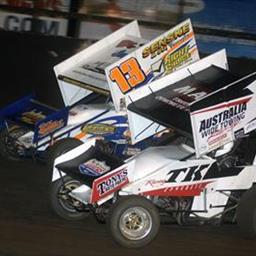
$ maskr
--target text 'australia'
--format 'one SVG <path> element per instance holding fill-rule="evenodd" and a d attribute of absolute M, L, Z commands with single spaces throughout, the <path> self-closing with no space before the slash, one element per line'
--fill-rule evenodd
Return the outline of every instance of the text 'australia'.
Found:
<path fill-rule="evenodd" d="M 239 121 L 245 117 L 245 112 L 247 109 L 247 104 L 248 103 L 245 102 L 241 103 L 231 107 L 227 110 L 225 110 L 209 118 L 205 119 L 200 122 L 200 126 L 199 131 L 201 134 L 202 138 L 206 137 L 215 133 L 221 130 L 227 129 L 227 128 L 235 126 Z"/>

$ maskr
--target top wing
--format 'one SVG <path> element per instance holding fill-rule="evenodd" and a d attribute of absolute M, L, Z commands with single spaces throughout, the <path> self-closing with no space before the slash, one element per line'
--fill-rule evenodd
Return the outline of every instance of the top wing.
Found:
<path fill-rule="evenodd" d="M 192 130 L 190 116 L 190 106 L 199 99 L 208 95 L 219 89 L 224 85 L 229 84 L 237 79 L 229 72 L 216 66 L 212 66 L 206 69 L 188 77 L 174 84 L 172 84 L 143 98 L 130 104 L 128 107 L 129 110 L 147 118 L 164 126 L 174 128 L 182 133 L 192 137 Z"/>
<path fill-rule="evenodd" d="M 256 85 L 256 74 L 252 74 L 242 79 L 237 79 L 233 74 L 228 71 L 216 66 L 210 66 L 173 84 L 167 84 L 161 89 L 157 91 L 153 91 L 148 95 L 130 103 L 128 107 L 129 111 L 166 127 L 171 127 L 175 129 L 186 136 L 193 137 L 197 156 L 207 153 L 221 146 L 242 136 L 256 128 L 256 114 L 254 110 L 256 102 L 254 94 Z"/>
<path fill-rule="evenodd" d="M 55 72 L 65 105 L 69 106 L 77 102 L 91 93 L 94 92 L 106 95 L 110 95 L 110 91 L 104 71 L 106 67 L 122 58 L 142 45 L 146 42 L 141 36 L 137 21 L 134 21 L 116 31 L 72 56 L 54 67 Z"/>

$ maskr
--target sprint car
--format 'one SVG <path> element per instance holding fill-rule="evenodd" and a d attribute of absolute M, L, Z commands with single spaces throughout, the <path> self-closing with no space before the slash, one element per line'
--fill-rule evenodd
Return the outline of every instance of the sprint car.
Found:
<path fill-rule="evenodd" d="M 65 106 L 65 108 L 57 110 L 45 105 L 33 96 L 27 96 L 0 110 L 0 154 L 6 158 L 15 159 L 22 157 L 39 157 L 43 159 L 50 157 L 47 161 L 50 165 L 57 156 L 70 149 L 79 145 L 91 137 L 96 137 L 102 141 L 97 143 L 100 147 L 109 152 L 113 152 L 117 157 L 126 158 L 139 152 L 158 140 L 159 136 L 152 136 L 147 140 L 136 143 L 130 141 L 130 129 L 124 102 L 125 93 L 129 91 L 131 86 L 134 89 L 139 88 L 156 79 L 199 59 L 198 52 L 190 19 L 186 20 L 157 38 L 149 42 L 142 38 L 140 32 L 138 24 L 134 21 L 108 36 L 55 66 L 54 69 Z M 175 58 L 177 66 L 169 62 Z M 152 45 L 159 45 L 157 51 Z M 178 63 L 177 58 L 182 55 Z"/>
<path fill-rule="evenodd" d="M 56 214 L 63 218 L 70 220 L 83 219 L 91 213 L 100 221 L 107 221 L 113 239 L 122 246 L 133 248 L 145 246 L 155 238 L 158 232 L 162 217 L 167 216 L 176 223 L 183 224 L 237 222 L 241 229 L 246 235 L 255 236 L 256 232 L 255 216 L 256 210 L 256 177 L 255 156 L 256 152 L 255 141 L 256 116 L 255 112 L 256 100 L 256 72 L 242 78 L 238 78 L 228 71 L 223 52 L 219 52 L 198 62 L 151 83 L 147 89 L 143 88 L 129 93 L 126 98 L 130 128 L 137 124 L 132 124 L 132 120 L 146 119 L 153 124 L 173 128 L 177 134 L 165 146 L 150 147 L 136 155 L 124 161 L 103 152 L 95 147 L 95 140 L 91 140 L 55 159 L 51 187 L 51 205 Z M 130 131 L 136 133 L 135 128 Z"/>
<path fill-rule="evenodd" d="M 10 160 L 16 160 L 26 157 L 36 157 L 40 159 L 45 160 L 48 156 L 52 157 L 71 148 L 79 145 L 90 137 L 96 137 L 102 140 L 102 138 L 109 142 L 107 146 L 103 143 L 97 143 L 101 147 L 105 147 L 105 150 L 113 151 L 118 157 L 125 157 L 135 153 L 145 147 L 147 143 L 146 141 L 139 143 L 135 146 L 129 146 L 129 139 L 127 118 L 123 112 L 116 112 L 111 103 L 106 103 L 107 98 L 96 94 L 92 94 L 72 106 L 57 110 L 45 105 L 38 101 L 32 96 L 25 97 L 1 110 L 0 114 L 3 118 L 2 123 L 2 128 L 0 134 L 0 152 L 3 157 Z"/>

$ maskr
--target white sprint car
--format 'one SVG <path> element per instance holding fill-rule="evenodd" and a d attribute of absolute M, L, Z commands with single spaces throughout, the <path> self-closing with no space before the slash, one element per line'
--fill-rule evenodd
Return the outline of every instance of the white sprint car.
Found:
<path fill-rule="evenodd" d="M 175 129 L 176 135 L 164 146 L 150 147 L 135 156 L 123 161 L 105 153 L 94 147 L 95 140 L 91 140 L 59 157 L 55 161 L 51 189 L 51 201 L 52 207 L 57 214 L 66 219 L 82 219 L 92 212 L 101 222 L 107 219 L 113 239 L 124 247 L 141 247 L 152 241 L 158 233 L 161 217 L 168 216 L 174 221 L 179 224 L 202 222 L 208 223 L 212 221 L 222 223 L 226 221 L 237 222 L 243 231 L 252 236 L 256 235 L 256 189 L 254 185 L 256 181 L 256 169 L 255 165 L 256 141 L 255 131 L 256 125 L 256 72 L 243 78 L 239 79 L 226 69 L 226 65 L 217 66 L 203 60 L 198 64 L 194 64 L 150 84 L 148 89 L 143 88 L 130 93 L 126 98 L 129 122 L 141 118 L 148 119 L 152 126 L 156 124 Z"/>

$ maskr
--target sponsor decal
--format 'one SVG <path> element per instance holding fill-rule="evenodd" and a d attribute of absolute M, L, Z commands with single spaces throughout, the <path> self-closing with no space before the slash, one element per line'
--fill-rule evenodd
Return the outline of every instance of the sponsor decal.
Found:
<path fill-rule="evenodd" d="M 200 122 L 199 129 L 199 134 L 200 132 L 202 138 L 206 138 L 210 139 L 211 137 L 220 135 L 224 131 L 237 125 L 240 121 L 241 120 L 245 118 L 245 114 L 247 109 L 247 103 L 246 101 L 244 102 L 240 102 L 239 104 L 229 107 L 229 109 L 226 109 L 221 112 L 210 117 L 206 119 L 201 120 Z"/>
<path fill-rule="evenodd" d="M 99 176 L 106 172 L 110 170 L 110 166 L 106 165 L 107 164 L 103 161 L 100 161 L 96 159 L 90 159 L 90 160 L 84 163 L 79 165 L 79 169 L 80 173 L 85 174 L 91 176 Z"/>
<path fill-rule="evenodd" d="M 127 175 L 128 173 L 126 169 L 123 169 L 104 180 L 100 183 L 97 186 L 97 190 L 99 193 L 99 195 L 102 195 L 108 192 L 113 190 L 113 189 L 126 181 L 127 181 Z"/>
<path fill-rule="evenodd" d="M 253 96 L 244 97 L 244 98 L 222 103 L 206 108 L 193 112 L 192 115 L 195 119 L 196 123 L 196 134 L 199 146 L 201 151 L 201 145 L 207 145 L 207 149 L 203 151 L 199 152 L 200 154 L 211 151 L 228 143 L 234 139 L 243 136 L 244 131 L 242 131 L 235 133 L 237 130 L 239 125 L 241 126 L 245 121 L 247 117 L 247 113 L 249 110 L 249 103 Z"/>
<path fill-rule="evenodd" d="M 194 166 L 188 168 L 184 168 L 172 170 L 167 174 L 170 175 L 168 181 L 166 182 L 172 182 L 170 183 L 177 182 L 186 182 L 202 180 L 204 176 L 205 171 L 208 169 L 209 165 L 208 164 L 204 165 Z"/>
<path fill-rule="evenodd" d="M 234 132 L 235 139 L 243 138 L 245 135 L 244 128 L 242 128 L 236 131 L 235 130 L 235 134 Z"/>
<path fill-rule="evenodd" d="M 180 87 L 172 90 L 175 92 L 182 95 L 186 101 L 187 103 L 191 103 L 191 102 L 199 100 L 206 95 L 207 95 L 207 92 L 202 90 L 200 87 L 201 86 L 194 87 L 187 85 L 188 86 Z M 206 89 L 205 87 L 204 89 Z"/>
<path fill-rule="evenodd" d="M 127 50 L 123 49 L 125 50 L 121 50 L 117 52 L 112 53 L 111 55 L 112 57 L 116 57 L 120 59 L 127 55 L 128 54 Z"/>
<path fill-rule="evenodd" d="M 127 55 L 131 50 L 129 49 L 134 49 L 138 47 L 139 46 L 143 45 L 143 43 L 139 43 L 131 40 L 125 39 L 127 40 L 123 40 L 119 42 L 116 46 L 116 48 L 122 48 L 122 49 L 112 53 L 111 55 L 112 57 L 116 57 L 120 59 Z"/>
<path fill-rule="evenodd" d="M 125 185 L 129 183 L 128 177 L 128 173 L 127 168 L 123 168 L 123 169 L 116 171 L 115 172 L 108 175 L 105 175 L 95 180 L 93 184 L 93 191 L 91 197 L 91 203 L 93 203 L 108 195 L 109 195 L 116 191 Z"/>
<path fill-rule="evenodd" d="M 168 179 L 165 183 L 182 183 L 193 182 L 202 181 L 210 179 L 214 179 L 222 177 L 227 177 L 236 176 L 245 168 L 228 168 L 225 170 L 220 170 L 216 162 L 212 164 L 213 165 L 208 164 L 196 166 L 190 166 L 192 167 L 178 169 L 170 170 L 167 175 L 168 175 Z"/>
<path fill-rule="evenodd" d="M 128 49 L 132 48 L 136 48 L 137 44 L 137 42 L 131 40 L 125 39 L 127 40 L 123 40 L 119 42 L 116 46 L 117 47 L 123 47 Z"/>
<path fill-rule="evenodd" d="M 116 83 L 123 94 L 127 93 L 129 91 L 144 82 L 147 78 L 137 59 L 133 57 L 131 57 L 123 62 L 118 66 L 116 66 L 112 69 L 110 70 L 109 77 L 111 81 Z"/>
<path fill-rule="evenodd" d="M 78 104 L 80 105 L 77 105 L 71 109 L 69 111 L 69 115 L 71 116 L 75 116 L 82 113 L 88 109 L 86 105 L 82 104 Z"/>
<path fill-rule="evenodd" d="M 190 32 L 190 25 L 191 24 L 187 23 L 173 31 L 154 42 L 150 45 L 144 48 L 142 52 L 142 57 L 145 58 L 149 57 L 152 59 L 164 52 L 168 50 L 168 46 L 172 46 L 172 43 L 176 40 L 182 37 L 188 33 Z"/>
<path fill-rule="evenodd" d="M 245 133 L 247 133 L 255 129 L 256 129 L 256 119 L 254 119 L 250 121 L 245 127 Z"/>
<path fill-rule="evenodd" d="M 93 134 L 96 135 L 100 135 L 111 134 L 115 133 L 116 129 L 116 127 L 112 125 L 101 123 L 96 123 L 92 124 L 88 124 L 84 125 L 81 129 L 83 133 Z"/>
<path fill-rule="evenodd" d="M 62 119 L 58 120 L 51 120 L 45 123 L 40 124 L 39 127 L 39 137 L 42 137 L 64 126 L 64 120 Z"/>
<path fill-rule="evenodd" d="M 200 150 L 202 151 L 206 151 L 207 149 L 207 145 L 205 144 L 200 144 Z"/>
<path fill-rule="evenodd" d="M 213 147 L 211 148 L 217 147 L 223 145 L 224 142 L 226 142 L 224 141 L 229 142 L 229 138 L 227 138 L 227 133 L 223 133 L 225 134 L 221 134 L 220 136 L 216 136 L 215 134 L 214 139 L 212 139 L 213 135 L 211 138 L 210 137 L 208 142 L 209 146 L 211 146 Z M 220 131 L 219 133 L 223 132 L 224 131 Z M 211 145 L 215 145 L 213 146 Z M 217 143 L 219 144 L 216 144 Z"/>
<path fill-rule="evenodd" d="M 168 55 L 164 58 L 164 68 L 166 73 L 167 71 L 167 75 L 170 72 L 174 71 L 177 67 L 181 66 L 186 62 L 191 59 L 191 54 L 189 45 L 188 45 L 183 46 L 183 47 Z"/>
<path fill-rule="evenodd" d="M 187 106 L 188 108 L 188 103 L 184 101 L 178 97 L 175 97 L 171 99 L 169 99 L 163 96 L 156 96 L 155 99 L 159 101 L 169 105 L 173 107 L 178 108 L 178 109 L 188 111 Z"/>
<path fill-rule="evenodd" d="M 44 119 L 46 117 L 41 111 L 39 112 L 35 109 L 32 110 L 27 112 L 22 113 L 21 118 L 20 117 L 21 121 L 22 121 L 29 124 L 34 124 L 38 121 Z"/>
<path fill-rule="evenodd" d="M 110 63 L 99 61 L 96 62 L 82 65 L 81 67 L 82 69 L 92 71 L 98 73 L 104 74 L 104 71 L 105 67 L 109 65 L 109 64 Z M 73 70 L 74 74 L 75 73 L 86 75 L 86 74 L 81 72 L 77 70 Z M 95 78 L 93 75 L 92 78 Z"/>
<path fill-rule="evenodd" d="M 146 191 L 143 192 L 142 195 L 147 196 L 195 196 L 200 195 L 200 193 L 204 190 L 207 185 L 211 183 L 212 182 L 200 182 L 198 183 L 190 184 L 186 185 L 176 186 L 166 187 L 152 190 Z"/>
<path fill-rule="evenodd" d="M 135 147 L 129 147 L 129 145 L 123 153 L 124 155 L 129 156 L 133 156 L 139 153 L 140 151 L 141 153 L 141 148 Z"/>
<path fill-rule="evenodd" d="M 157 180 L 154 179 L 146 181 L 145 185 L 148 186 L 154 187 L 157 186 L 161 186 L 165 184 L 166 182 L 166 180 Z"/>
<path fill-rule="evenodd" d="M 186 86 L 185 86 L 174 89 L 173 90 L 174 97 L 170 99 L 163 96 L 156 96 L 155 98 L 159 101 L 164 103 L 181 110 L 188 111 L 189 111 L 189 105 L 191 102 L 199 100 L 207 94 L 207 92 L 202 90 L 200 87 L 193 87 L 189 85 L 188 85 Z"/>

